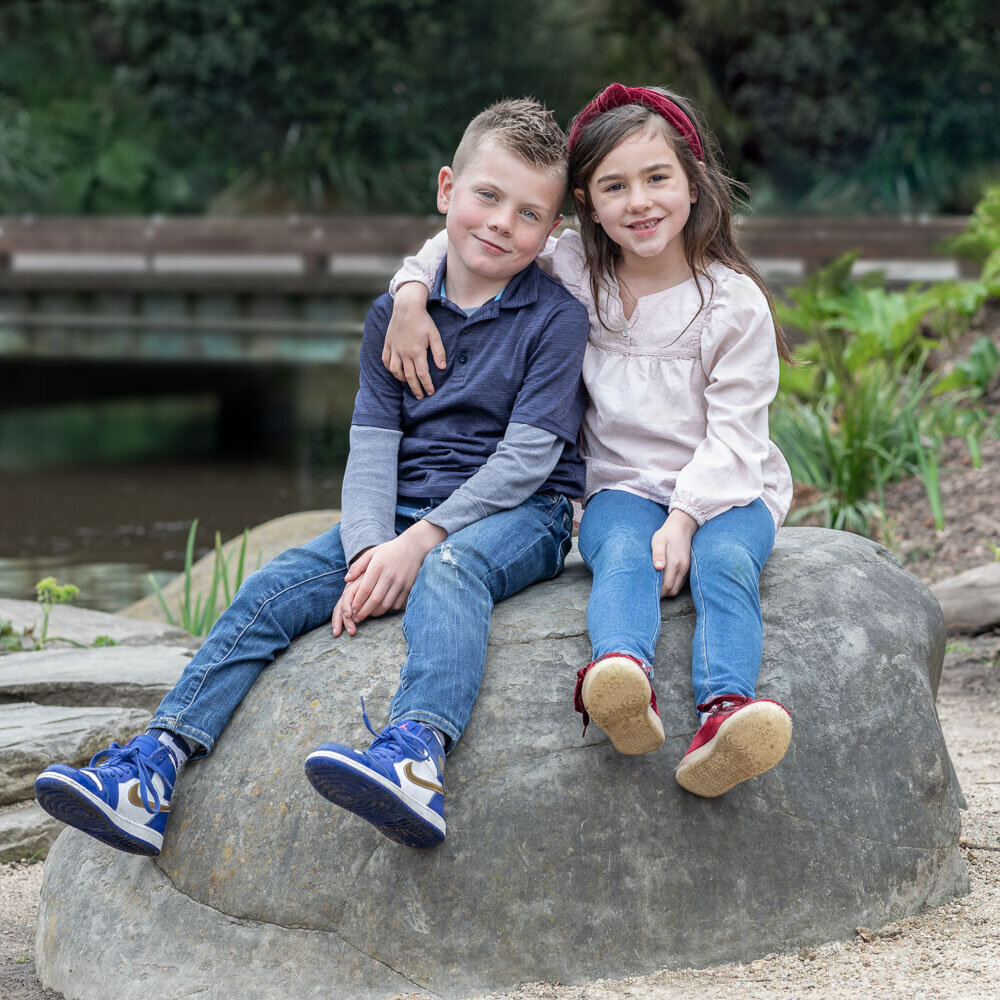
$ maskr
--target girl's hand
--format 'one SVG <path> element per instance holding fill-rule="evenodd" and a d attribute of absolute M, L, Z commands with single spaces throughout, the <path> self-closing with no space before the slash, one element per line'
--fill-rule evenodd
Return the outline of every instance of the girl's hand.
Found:
<path fill-rule="evenodd" d="M 426 311 L 427 288 L 419 282 L 408 282 L 399 288 L 393 301 L 393 309 L 387 329 L 382 358 L 383 363 L 398 381 L 406 381 L 417 399 L 422 399 L 425 393 L 433 395 L 434 389 L 428 367 L 427 352 L 429 347 L 439 370 L 446 368 L 446 353 L 438 330 Z"/>
<path fill-rule="evenodd" d="M 697 521 L 681 510 L 671 510 L 663 525 L 652 535 L 651 546 L 652 559 L 655 569 L 664 571 L 661 589 L 661 597 L 677 595 L 683 586 L 690 568 L 690 554 L 691 540 L 698 527 Z"/>

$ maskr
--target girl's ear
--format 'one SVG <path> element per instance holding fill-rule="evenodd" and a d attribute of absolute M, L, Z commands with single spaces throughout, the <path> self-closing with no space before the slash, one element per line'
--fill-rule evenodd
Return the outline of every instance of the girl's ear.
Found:
<path fill-rule="evenodd" d="M 449 208 L 453 190 L 454 182 L 454 174 L 453 169 L 449 166 L 445 166 L 440 169 L 438 177 L 437 206 L 439 212 L 446 214 Z"/>
<path fill-rule="evenodd" d="M 573 197 L 576 204 L 578 216 L 579 215 L 587 212 L 587 205 L 585 191 L 581 188 L 573 188 Z"/>
<path fill-rule="evenodd" d="M 698 198 L 698 189 L 696 184 L 691 183 L 689 187 L 690 197 L 690 202 L 693 204 L 697 202 Z M 703 161 L 698 161 L 699 169 L 703 171 L 705 169 L 705 165 Z"/>

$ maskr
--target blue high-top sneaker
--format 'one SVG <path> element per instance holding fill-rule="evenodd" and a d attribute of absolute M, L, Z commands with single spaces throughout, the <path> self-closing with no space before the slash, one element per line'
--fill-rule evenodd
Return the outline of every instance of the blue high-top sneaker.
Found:
<path fill-rule="evenodd" d="M 112 847 L 130 853 L 152 856 L 159 854 L 177 772 L 176 761 L 169 748 L 151 735 L 141 733 L 122 747 L 115 743 L 93 757 L 88 767 L 79 769 L 63 764 L 52 764 L 35 780 L 34 789 L 39 804 L 54 817 Z"/>
<path fill-rule="evenodd" d="M 430 727 L 411 720 L 389 725 L 377 735 L 363 710 L 365 724 L 376 738 L 365 752 L 335 743 L 324 743 L 306 757 L 305 773 L 320 795 L 373 824 L 386 837 L 406 846 L 417 848 L 432 847 L 444 841 L 446 829 L 443 804 L 444 751 L 437 733 Z"/>

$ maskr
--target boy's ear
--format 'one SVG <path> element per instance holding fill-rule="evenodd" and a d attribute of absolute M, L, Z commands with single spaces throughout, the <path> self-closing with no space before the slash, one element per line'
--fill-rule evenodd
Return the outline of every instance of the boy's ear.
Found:
<path fill-rule="evenodd" d="M 454 184 L 454 172 L 451 166 L 445 166 L 440 169 L 438 177 L 437 206 L 438 210 L 443 214 L 447 213 L 450 205 Z"/>
<path fill-rule="evenodd" d="M 560 225 L 564 218 L 563 214 L 557 214 L 552 225 L 546 234 L 545 239 L 551 236 L 555 229 Z M 543 245 L 544 247 L 544 240 Z"/>

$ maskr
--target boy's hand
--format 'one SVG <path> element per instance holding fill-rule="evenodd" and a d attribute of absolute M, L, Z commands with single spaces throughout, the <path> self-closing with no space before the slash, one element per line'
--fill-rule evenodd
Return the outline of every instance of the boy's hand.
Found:
<path fill-rule="evenodd" d="M 398 381 L 406 381 L 417 400 L 425 395 L 433 395 L 434 389 L 427 362 L 427 351 L 429 347 L 439 370 L 446 368 L 446 354 L 439 332 L 426 311 L 427 288 L 419 282 L 408 282 L 397 289 L 393 304 L 393 309 L 387 329 L 382 358 L 383 363 Z"/>
<path fill-rule="evenodd" d="M 334 638 L 339 637 L 345 629 L 350 636 L 355 635 L 357 630 L 351 611 L 352 603 L 357 590 L 360 585 L 360 579 L 346 586 L 340 599 L 334 609 L 332 617 L 332 628 Z"/>
<path fill-rule="evenodd" d="M 691 540 L 698 527 L 698 522 L 681 510 L 672 510 L 663 524 L 652 536 L 651 545 L 652 560 L 655 568 L 663 571 L 663 579 L 661 589 L 661 597 L 677 595 L 683 586 L 690 567 L 690 554 Z"/>
<path fill-rule="evenodd" d="M 349 635 L 355 634 L 356 626 L 367 617 L 378 617 L 392 610 L 399 610 L 404 606 L 426 554 L 447 537 L 447 531 L 427 521 L 420 521 L 389 542 L 367 549 L 351 566 L 345 578 L 347 585 L 334 611 L 333 626 L 335 637 L 346 627 Z"/>

